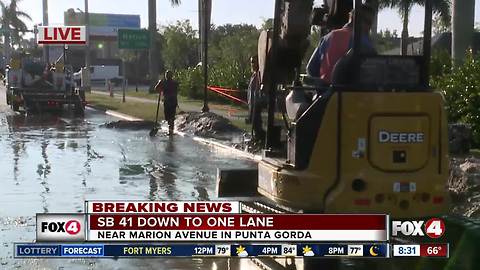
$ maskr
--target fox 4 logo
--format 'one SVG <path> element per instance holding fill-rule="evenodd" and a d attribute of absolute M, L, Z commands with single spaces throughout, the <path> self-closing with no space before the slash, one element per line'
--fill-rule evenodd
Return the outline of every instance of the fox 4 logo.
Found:
<path fill-rule="evenodd" d="M 85 241 L 85 214 L 40 214 L 40 213 L 36 215 L 36 240 L 40 242 L 44 241 L 49 242 L 57 241 L 56 242 L 62 241 L 69 242 Z"/>
<path fill-rule="evenodd" d="M 71 235 L 75 235 L 79 233 L 81 231 L 81 227 L 80 223 L 76 220 L 70 220 L 66 222 L 42 222 L 41 225 L 41 232 L 46 232 L 61 233 L 65 233 L 65 232 Z"/>
<path fill-rule="evenodd" d="M 400 234 L 406 236 L 427 236 L 431 238 L 438 238 L 442 237 L 445 232 L 445 224 L 443 220 L 436 218 L 432 218 L 425 222 L 423 221 L 392 221 L 392 236 L 397 236 Z"/>

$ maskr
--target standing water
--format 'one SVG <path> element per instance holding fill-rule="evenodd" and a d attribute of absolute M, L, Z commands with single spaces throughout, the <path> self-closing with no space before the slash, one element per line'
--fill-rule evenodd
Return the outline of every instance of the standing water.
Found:
<path fill-rule="evenodd" d="M 46 115 L 38 116 L 11 115 L 0 113 L 0 183 L 0 269 L 199 269 L 236 269 L 232 260 L 191 259 L 97 260 L 74 259 L 48 260 L 43 259 L 19 260 L 13 259 L 13 242 L 32 242 L 35 238 L 35 213 L 56 213 L 83 212 L 85 200 L 208 200 L 215 199 L 215 177 L 217 168 L 243 168 L 254 167 L 255 163 L 214 152 L 210 147 L 198 144 L 189 139 L 178 136 L 169 137 L 160 133 L 154 138 L 148 137 L 148 130 L 130 131 L 100 128 L 99 125 L 116 119 L 88 110 L 84 119 Z"/>

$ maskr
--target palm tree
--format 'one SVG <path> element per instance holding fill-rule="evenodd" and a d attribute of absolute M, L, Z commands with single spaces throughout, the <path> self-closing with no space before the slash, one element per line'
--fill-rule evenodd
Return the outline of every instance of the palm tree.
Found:
<path fill-rule="evenodd" d="M 158 77 L 158 67 L 157 63 L 158 57 L 156 45 L 156 41 L 157 27 L 156 0 L 148 0 L 148 16 L 149 20 L 150 42 L 149 63 L 150 85 L 150 92 L 154 92 L 154 85 L 156 84 Z M 174 6 L 181 4 L 181 0 L 170 0 L 171 5 Z"/>
<path fill-rule="evenodd" d="M 10 60 L 10 56 L 11 36 L 15 42 L 15 43 L 19 43 L 21 35 L 20 33 L 23 33 L 28 30 L 28 29 L 23 19 L 32 20 L 29 14 L 25 12 L 18 9 L 18 4 L 22 0 L 11 0 L 10 4 L 8 5 L 0 1 L 0 6 L 2 14 L 0 20 L 1 25 L 4 30 L 4 40 L 5 60 L 7 64 Z"/>
<path fill-rule="evenodd" d="M 426 0 L 376 0 L 379 10 L 386 8 L 393 8 L 397 9 L 401 17 L 403 22 L 403 26 L 401 38 L 401 50 L 403 56 L 407 54 L 408 39 L 409 35 L 408 31 L 409 16 L 413 6 L 417 4 L 417 5 L 424 6 Z M 450 25 L 451 17 L 451 0 L 432 0 L 433 9 L 434 13 L 438 14 L 445 25 Z"/>

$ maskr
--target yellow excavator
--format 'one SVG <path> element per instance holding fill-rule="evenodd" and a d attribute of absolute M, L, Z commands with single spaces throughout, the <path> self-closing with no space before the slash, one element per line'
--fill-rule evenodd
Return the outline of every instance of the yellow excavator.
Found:
<path fill-rule="evenodd" d="M 239 197 L 252 196 L 256 200 L 260 197 L 268 207 L 273 206 L 295 212 L 326 213 L 386 213 L 396 218 L 407 218 L 435 216 L 447 213 L 450 201 L 446 187 L 449 174 L 447 124 L 442 95 L 429 86 L 429 68 L 431 49 L 432 0 L 425 0 L 425 16 L 423 54 L 406 56 L 361 54 L 360 45 L 359 16 L 354 16 L 353 47 L 337 64 L 334 70 L 332 83 L 326 86 L 317 79 L 298 75 L 308 44 L 308 39 L 312 24 L 321 25 L 323 33 L 341 27 L 348 21 L 348 14 L 353 7 L 361 4 L 361 0 L 326 0 L 321 8 L 313 8 L 313 0 L 277 0 L 275 6 L 274 30 L 262 32 L 259 41 L 259 58 L 263 92 L 268 93 L 268 113 L 266 145 L 256 171 L 218 170 L 218 195 Z M 285 128 L 277 124 L 279 115 L 283 115 Z M 285 101 L 288 94 L 295 97 Z M 314 96 L 310 100 L 304 96 Z"/>
<path fill-rule="evenodd" d="M 349 19 L 349 12 L 362 4 L 362 0 L 325 0 L 322 7 L 313 9 L 313 0 L 276 0 L 273 30 L 263 32 L 259 37 L 258 51 L 263 92 L 268 94 L 268 114 L 266 143 L 256 170 L 217 170 L 217 196 L 242 201 L 242 213 L 372 213 L 389 214 L 392 220 L 424 220 L 430 217 L 441 217 L 445 222 L 445 235 L 438 239 L 418 239 L 418 241 L 450 243 L 450 260 L 402 259 L 359 263 L 365 267 L 357 269 L 479 269 L 480 235 L 480 220 L 455 216 L 450 213 L 451 200 L 447 188 L 449 174 L 449 161 L 447 119 L 442 95 L 429 85 L 429 68 L 431 53 L 432 0 L 424 0 L 425 16 L 422 49 L 419 55 L 396 55 L 364 54 L 360 47 L 360 19 L 356 10 L 353 20 L 353 48 L 335 65 L 331 84 L 326 85 L 318 79 L 300 75 L 312 25 L 320 25 L 323 33 L 342 27 Z M 303 269 L 346 269 L 335 260 L 319 260 L 304 258 Z M 413 239 L 393 237 L 391 243 L 407 243 Z M 296 269 L 291 265 L 284 265 L 279 269 Z"/>

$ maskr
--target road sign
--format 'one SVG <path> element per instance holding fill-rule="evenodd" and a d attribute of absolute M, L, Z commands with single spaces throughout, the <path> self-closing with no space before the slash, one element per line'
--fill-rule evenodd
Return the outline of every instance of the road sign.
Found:
<path fill-rule="evenodd" d="M 118 29 L 118 43 L 119 49 L 148 49 L 150 46 L 150 35 L 148 30 L 125 29 Z"/>

